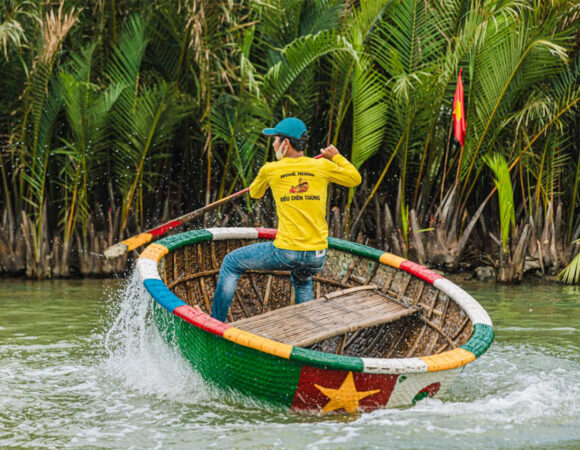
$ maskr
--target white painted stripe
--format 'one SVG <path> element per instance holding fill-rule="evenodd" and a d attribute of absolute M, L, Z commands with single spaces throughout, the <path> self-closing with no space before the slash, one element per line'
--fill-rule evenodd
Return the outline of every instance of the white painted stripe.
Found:
<path fill-rule="evenodd" d="M 489 316 L 482 306 L 470 295 L 458 286 L 446 279 L 438 279 L 432 284 L 437 288 L 449 296 L 466 312 L 473 324 L 480 323 L 492 326 L 492 322 Z"/>
<path fill-rule="evenodd" d="M 399 377 L 389 398 L 387 405 L 388 408 L 407 406 L 411 405 L 412 401 L 419 392 L 426 387 L 434 383 L 440 383 L 440 390 L 435 394 L 435 398 L 438 398 L 446 392 L 456 377 L 463 368 L 458 368 L 444 371 L 423 373 L 419 374 L 410 374 L 405 377 Z"/>
<path fill-rule="evenodd" d="M 138 258 L 136 266 L 142 281 L 149 279 L 157 279 L 161 280 L 158 270 L 158 262 L 154 260 L 147 258 Z"/>
<path fill-rule="evenodd" d="M 422 373 L 428 371 L 428 366 L 424 361 L 419 358 L 404 358 L 396 359 L 392 358 L 388 359 L 376 358 L 362 358 L 364 366 L 364 373 L 387 374 Z"/>
<path fill-rule="evenodd" d="M 240 239 L 258 239 L 258 230 L 254 228 L 246 227 L 233 227 L 231 228 L 209 228 L 205 230 L 211 232 L 213 236 L 213 240 Z"/>

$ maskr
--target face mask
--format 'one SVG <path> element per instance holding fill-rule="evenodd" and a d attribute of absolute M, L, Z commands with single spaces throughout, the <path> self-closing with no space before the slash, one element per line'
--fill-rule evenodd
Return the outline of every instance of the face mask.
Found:
<path fill-rule="evenodd" d="M 275 151 L 275 155 L 277 160 L 279 160 L 283 159 L 287 152 L 287 146 L 285 147 L 283 151 L 281 151 L 281 147 L 283 146 L 282 142 L 277 149 Z"/>

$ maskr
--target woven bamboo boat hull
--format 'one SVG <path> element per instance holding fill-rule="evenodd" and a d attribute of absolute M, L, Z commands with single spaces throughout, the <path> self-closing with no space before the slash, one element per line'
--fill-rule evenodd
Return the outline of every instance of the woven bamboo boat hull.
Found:
<path fill-rule="evenodd" d="M 492 343 L 494 335 L 491 320 L 483 308 L 465 291 L 439 275 L 410 261 L 360 244 L 329 238 L 329 250 L 324 269 L 313 278 L 314 301 L 295 306 L 288 272 L 250 272 L 241 277 L 226 323 L 210 318 L 211 304 L 221 262 L 227 253 L 235 248 L 275 237 L 276 230 L 253 228 L 220 228 L 191 231 L 164 238 L 149 246 L 140 256 L 137 267 L 144 285 L 155 301 L 154 316 L 159 329 L 205 379 L 223 389 L 240 393 L 266 403 L 292 409 L 326 412 L 353 412 L 412 405 L 426 397 L 441 396 L 464 367 L 483 354 Z"/>

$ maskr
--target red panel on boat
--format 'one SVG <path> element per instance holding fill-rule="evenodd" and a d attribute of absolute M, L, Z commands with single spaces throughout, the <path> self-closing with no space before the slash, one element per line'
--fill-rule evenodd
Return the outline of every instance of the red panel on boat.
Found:
<path fill-rule="evenodd" d="M 277 233 L 277 229 L 263 228 L 255 228 L 258 232 L 258 237 L 262 239 L 273 239 L 275 238 Z"/>
<path fill-rule="evenodd" d="M 175 308 L 174 314 L 199 328 L 222 337 L 224 333 L 230 326 L 220 321 L 189 305 L 185 305 Z"/>
<path fill-rule="evenodd" d="M 418 264 L 408 260 L 404 260 L 406 261 L 402 262 L 400 268 L 405 271 L 431 284 L 436 280 L 444 277 Z"/>
<path fill-rule="evenodd" d="M 172 221 L 168 223 L 156 228 L 149 231 L 148 232 L 148 233 L 154 235 L 152 236 L 157 236 L 165 234 L 168 231 L 182 224 L 182 221 L 176 220 L 177 221 Z"/>
<path fill-rule="evenodd" d="M 325 412 L 338 411 L 356 412 L 360 410 L 368 411 L 383 407 L 387 404 L 396 384 L 399 375 L 383 374 L 368 374 L 355 372 L 320 369 L 304 365 L 301 374 L 293 402 L 292 408 L 297 410 L 318 409 Z"/>

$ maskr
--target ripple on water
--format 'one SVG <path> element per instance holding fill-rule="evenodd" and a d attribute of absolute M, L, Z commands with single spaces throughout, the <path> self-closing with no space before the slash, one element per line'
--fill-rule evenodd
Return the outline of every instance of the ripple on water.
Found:
<path fill-rule="evenodd" d="M 465 369 L 442 399 L 425 399 L 412 408 L 375 411 L 367 414 L 326 416 L 299 414 L 270 408 L 236 396 L 228 396 L 207 386 L 175 349 L 165 343 L 157 331 L 149 312 L 151 300 L 134 275 L 123 290 L 112 293 L 110 313 L 90 335 L 61 337 L 51 342 L 36 343 L 32 340 L 0 341 L 0 446 L 166 448 L 215 447 L 251 448 L 269 446 L 301 448 L 356 447 L 387 447 L 410 448 L 521 447 L 580 446 L 580 381 L 579 345 L 575 337 L 568 340 L 568 347 L 521 343 L 524 333 L 543 333 L 541 324 L 522 327 L 498 327 L 497 340 L 486 354 Z M 550 327 L 550 334 L 577 335 L 575 326 Z"/>
<path fill-rule="evenodd" d="M 556 332 L 575 333 L 579 331 L 577 328 L 571 327 L 529 327 L 507 326 L 502 327 L 495 327 L 496 332 L 499 331 L 510 331 L 529 332 L 533 332 L 548 333 L 556 331 Z"/>
<path fill-rule="evenodd" d="M 229 400 L 206 386 L 177 352 L 168 347 L 156 331 L 144 307 L 150 300 L 138 281 L 125 292 L 125 300 L 106 339 L 120 343 L 110 354 L 106 363 L 107 369 L 121 377 L 125 385 L 144 394 L 153 394 L 177 402 L 176 408 L 192 421 L 185 421 L 171 413 L 163 416 L 167 426 L 184 436 L 201 430 L 206 437 L 196 436 L 200 444 L 251 446 L 266 442 L 292 442 L 299 446 L 327 447 L 333 445 L 383 445 L 385 438 L 394 439 L 398 446 L 427 446 L 441 439 L 451 446 L 463 447 L 467 441 L 482 445 L 503 446 L 519 442 L 534 445 L 539 443 L 568 442 L 580 439 L 576 426 L 580 418 L 578 399 L 580 387 L 576 375 L 580 367 L 578 362 L 568 359 L 565 349 L 559 352 L 538 346 L 495 344 L 483 358 L 468 366 L 443 399 L 428 399 L 411 408 L 398 410 L 381 410 L 358 416 L 323 417 L 268 410 L 245 399 Z M 550 330 L 573 334 L 577 329 L 570 327 L 558 327 Z M 139 368 L 146 369 L 147 377 L 139 376 Z M 169 378 L 173 387 L 166 385 Z"/>

